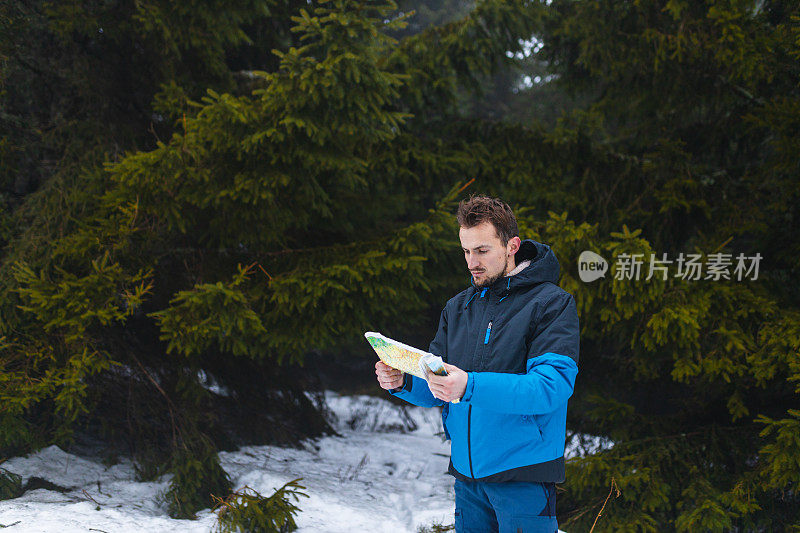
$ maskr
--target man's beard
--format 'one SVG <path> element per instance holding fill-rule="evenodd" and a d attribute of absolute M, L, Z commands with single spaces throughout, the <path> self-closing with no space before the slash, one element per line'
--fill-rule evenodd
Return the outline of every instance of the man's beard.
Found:
<path fill-rule="evenodd" d="M 481 288 L 490 286 L 500 278 L 505 276 L 508 271 L 508 265 L 506 264 L 501 272 L 491 278 L 487 278 L 479 283 L 475 283 L 476 288 Z"/>

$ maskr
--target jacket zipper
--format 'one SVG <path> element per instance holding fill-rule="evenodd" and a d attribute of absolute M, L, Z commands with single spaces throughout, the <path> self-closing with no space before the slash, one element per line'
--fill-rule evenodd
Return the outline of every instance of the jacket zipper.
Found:
<path fill-rule="evenodd" d="M 471 431 L 471 415 L 472 405 L 470 405 L 468 411 L 468 425 L 467 430 L 468 450 L 468 454 L 470 470 L 470 475 L 474 480 L 474 476 L 473 467 L 471 453 L 471 439 L 470 435 Z"/>
<path fill-rule="evenodd" d="M 470 470 L 470 475 L 473 479 L 475 478 L 473 468 L 472 458 L 471 451 L 471 417 L 472 405 L 470 405 L 468 411 L 467 442 L 468 440 L 468 454 Z M 484 345 L 488 343 L 491 333 L 492 321 L 489 321 L 486 332 L 484 340 Z"/>

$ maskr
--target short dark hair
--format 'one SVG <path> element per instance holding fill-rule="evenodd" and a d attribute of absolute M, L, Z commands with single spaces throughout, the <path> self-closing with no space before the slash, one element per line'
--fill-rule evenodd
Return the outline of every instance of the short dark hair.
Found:
<path fill-rule="evenodd" d="M 512 238 L 518 236 L 518 228 L 516 219 L 510 206 L 498 198 L 493 198 L 483 195 L 472 195 L 467 199 L 460 201 L 456 216 L 459 226 L 469 228 L 479 225 L 485 221 L 492 223 L 501 242 L 505 245 Z"/>

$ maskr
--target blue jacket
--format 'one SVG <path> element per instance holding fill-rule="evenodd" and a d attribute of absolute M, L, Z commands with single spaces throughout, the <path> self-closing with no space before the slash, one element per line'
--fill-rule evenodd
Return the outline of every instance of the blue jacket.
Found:
<path fill-rule="evenodd" d="M 441 314 L 437 333 L 428 350 L 468 373 L 466 390 L 459 404 L 446 403 L 433 397 L 425 380 L 406 374 L 403 387 L 390 392 L 414 405 L 431 407 L 443 406 L 442 415 L 446 438 L 451 439 L 450 473 L 459 479 L 487 481 L 542 481 L 563 482 L 565 478 L 564 456 L 567 404 L 572 393 L 578 369 L 579 347 L 579 323 L 574 297 L 556 285 L 559 274 L 559 263 L 549 246 L 526 238 L 515 256 L 517 264 L 529 258 L 532 263 L 516 275 L 500 278 L 489 287 L 478 289 L 473 285 L 448 301 Z"/>

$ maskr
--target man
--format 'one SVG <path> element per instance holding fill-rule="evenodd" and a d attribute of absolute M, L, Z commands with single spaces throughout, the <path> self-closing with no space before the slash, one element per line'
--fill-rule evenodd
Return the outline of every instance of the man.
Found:
<path fill-rule="evenodd" d="M 449 472 L 455 479 L 455 523 L 457 533 L 556 532 L 555 483 L 565 480 L 564 456 L 567 402 L 573 391 L 579 353 L 579 322 L 574 297 L 557 286 L 559 263 L 548 245 L 519 238 L 516 220 L 510 207 L 499 199 L 480 196 L 461 201 L 457 214 L 460 241 L 471 276 L 471 286 L 448 301 L 441 314 L 438 329 L 428 351 L 443 358 L 448 376 L 428 375 L 428 382 L 377 362 L 376 371 L 380 387 L 416 406 L 443 406 L 442 416 L 446 438 L 452 440 Z"/>

